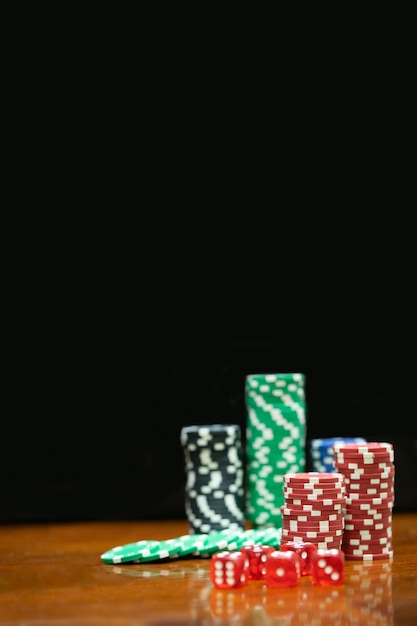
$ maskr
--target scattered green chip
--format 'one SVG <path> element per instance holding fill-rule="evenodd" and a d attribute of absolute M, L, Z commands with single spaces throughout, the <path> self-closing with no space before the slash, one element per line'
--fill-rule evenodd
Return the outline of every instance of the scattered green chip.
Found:
<path fill-rule="evenodd" d="M 111 549 L 100 555 L 103 562 L 115 564 L 129 562 L 134 560 L 139 552 L 146 550 L 150 551 L 160 544 L 160 542 L 155 540 L 142 540 L 140 541 L 118 546 Z"/>

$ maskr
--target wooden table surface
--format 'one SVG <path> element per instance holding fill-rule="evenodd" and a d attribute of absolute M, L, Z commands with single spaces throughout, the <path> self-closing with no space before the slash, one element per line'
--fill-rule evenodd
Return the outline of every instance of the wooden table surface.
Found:
<path fill-rule="evenodd" d="M 293 625 L 316 626 L 373 626 L 378 625 L 417 626 L 417 513 L 394 513 L 393 522 L 394 557 L 365 564 L 361 561 L 345 561 L 345 583 L 336 587 L 315 587 L 307 576 L 301 578 L 298 586 L 291 589 L 267 589 L 262 581 L 250 582 L 240 590 L 216 590 L 209 579 L 209 559 L 186 559 L 167 562 L 115 565 L 103 563 L 99 555 L 110 548 L 142 539 L 168 539 L 188 533 L 186 520 L 162 521 L 134 521 L 0 525 L 0 624 L 10 626 L 183 626 L 187 625 L 214 626 L 289 626 Z"/>

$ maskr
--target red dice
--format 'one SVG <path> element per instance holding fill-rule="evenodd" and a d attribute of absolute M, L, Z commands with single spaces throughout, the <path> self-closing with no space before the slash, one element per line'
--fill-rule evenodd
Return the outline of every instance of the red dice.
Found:
<path fill-rule="evenodd" d="M 316 552 L 318 548 L 317 545 L 311 542 L 299 542 L 289 541 L 280 545 L 280 551 L 293 551 L 297 553 L 299 557 L 300 561 L 300 572 L 301 576 L 306 576 L 311 574 L 311 562 L 312 554 Z"/>
<path fill-rule="evenodd" d="M 267 556 L 276 549 L 275 547 L 261 544 L 251 545 L 243 546 L 240 550 L 248 557 L 249 563 L 249 567 L 248 578 L 251 580 L 261 580 L 265 578 Z"/>
<path fill-rule="evenodd" d="M 247 556 L 241 551 L 222 551 L 212 555 L 210 563 L 210 578 L 213 584 L 217 588 L 225 589 L 240 588 L 247 584 L 249 572 L 249 561 Z"/>
<path fill-rule="evenodd" d="M 266 565 L 265 580 L 267 587 L 292 587 L 297 585 L 301 576 L 300 567 L 300 560 L 298 554 L 294 551 L 287 551 L 275 550 L 267 555 Z"/>
<path fill-rule="evenodd" d="M 344 552 L 340 549 L 333 548 L 335 549 L 319 549 L 311 556 L 311 575 L 313 585 L 317 585 L 326 586 L 343 584 L 344 580 Z"/>

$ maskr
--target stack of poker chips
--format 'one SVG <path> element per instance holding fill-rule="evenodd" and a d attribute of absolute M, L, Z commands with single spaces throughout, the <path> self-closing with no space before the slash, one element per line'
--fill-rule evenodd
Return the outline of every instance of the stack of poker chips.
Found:
<path fill-rule="evenodd" d="M 306 411 L 304 387 L 305 377 L 300 373 L 275 373 L 270 374 L 251 374 L 246 377 L 245 394 L 247 417 L 246 440 L 246 478 L 245 511 L 246 519 L 256 528 L 273 527 L 280 528 L 282 524 L 281 507 L 284 503 L 283 488 L 283 475 L 289 472 L 301 472 L 305 469 Z"/>
<path fill-rule="evenodd" d="M 213 424 L 209 425 L 193 425 L 181 427 L 181 442 L 184 454 L 186 479 L 185 484 L 185 510 L 190 533 L 207 533 L 227 529 L 244 529 L 245 522 L 244 507 L 244 473 L 243 452 L 240 426 L 235 424 Z"/>
<path fill-rule="evenodd" d="M 335 465 L 338 471 L 344 475 L 346 486 L 345 528 L 342 548 L 347 559 L 370 561 L 377 559 L 389 558 L 393 557 L 392 536 L 392 511 L 394 504 L 394 476 L 395 472 L 393 444 L 386 442 L 368 442 L 364 443 L 339 443 L 334 445 Z"/>
<path fill-rule="evenodd" d="M 311 542 L 324 549 L 341 549 L 345 524 L 344 515 L 344 509 L 346 502 L 346 488 L 343 474 L 337 473 L 300 472 L 295 474 L 289 473 L 284 476 L 284 485 L 283 492 L 286 503 L 281 507 L 282 517 L 282 542 Z"/>
<path fill-rule="evenodd" d="M 311 467 L 312 471 L 321 472 L 336 472 L 334 462 L 334 445 L 337 443 L 365 443 L 366 439 L 359 437 L 332 437 L 330 438 L 320 438 L 312 439 L 309 446 Z"/>

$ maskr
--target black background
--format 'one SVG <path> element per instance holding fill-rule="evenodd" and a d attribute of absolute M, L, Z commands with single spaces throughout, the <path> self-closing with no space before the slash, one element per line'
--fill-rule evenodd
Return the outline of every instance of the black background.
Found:
<path fill-rule="evenodd" d="M 124 47 L 122 63 L 115 63 L 106 30 L 100 59 L 66 44 L 65 55 L 53 55 L 47 42 L 40 61 L 32 48 L 15 73 L 20 85 L 9 90 L 11 109 L 16 116 L 6 162 L 12 226 L 3 223 L 2 362 L 0 400 L 2 443 L 0 458 L 0 521 L 154 517 L 183 515 L 183 474 L 179 434 L 182 424 L 227 421 L 245 425 L 244 380 L 248 372 L 304 372 L 306 379 L 308 437 L 353 435 L 396 441 L 398 507 L 416 507 L 416 399 L 417 361 L 415 289 L 415 175 L 409 155 L 414 129 L 414 111 L 407 72 L 408 38 L 403 36 L 397 59 L 385 41 L 353 59 L 351 46 L 343 45 L 343 54 L 328 55 L 328 48 L 298 62 L 278 92 L 260 63 L 239 63 L 233 54 L 213 62 L 213 46 L 205 46 L 203 55 L 191 55 L 187 37 L 179 56 L 174 54 L 177 44 L 150 64 L 148 48 L 137 79 L 133 81 Z"/>
<path fill-rule="evenodd" d="M 2 393 L 2 412 L 6 430 L 1 458 L 2 491 L 0 519 L 4 522 L 92 519 L 128 519 L 184 517 L 184 473 L 180 434 L 181 426 L 190 424 L 240 423 L 244 442 L 246 418 L 244 392 L 246 374 L 266 372 L 303 372 L 306 378 L 307 439 L 334 436 L 363 436 L 369 440 L 390 441 L 395 445 L 396 467 L 396 508 L 416 509 L 417 432 L 412 418 L 416 384 L 415 371 L 401 362 L 402 345 L 385 343 L 382 351 L 373 343 L 354 341 L 349 334 L 335 337 L 333 342 L 322 334 L 308 340 L 305 332 L 293 333 L 290 325 L 286 327 L 288 334 L 278 333 L 278 340 L 203 341 L 204 333 L 183 333 L 176 341 L 163 336 L 132 344 L 130 323 L 127 332 L 105 333 L 79 327 L 78 332 L 44 332 L 42 342 L 33 347 L 35 357 L 26 362 L 33 374 L 20 377 L 20 385 L 12 385 Z"/>

